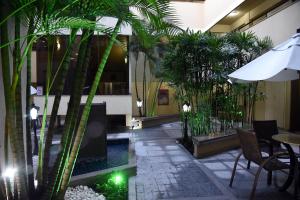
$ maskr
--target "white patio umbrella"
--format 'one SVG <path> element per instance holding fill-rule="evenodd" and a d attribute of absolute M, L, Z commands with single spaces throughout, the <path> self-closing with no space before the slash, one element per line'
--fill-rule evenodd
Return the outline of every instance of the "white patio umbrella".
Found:
<path fill-rule="evenodd" d="M 239 82 L 257 81 L 261 80 L 274 81 L 281 81 L 294 80 L 299 78 L 300 64 L 300 33 L 297 33 L 288 40 L 286 42 L 282 43 L 261 56 L 255 59 L 249 63 L 239 69 L 228 75 L 231 78 Z"/>

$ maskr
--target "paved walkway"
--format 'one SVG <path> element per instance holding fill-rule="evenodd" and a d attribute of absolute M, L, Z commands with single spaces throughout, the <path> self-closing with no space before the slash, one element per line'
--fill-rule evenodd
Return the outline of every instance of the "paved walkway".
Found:
<path fill-rule="evenodd" d="M 213 175 L 216 179 L 231 191 L 237 199 L 248 199 L 251 191 L 254 179 L 254 175 L 259 167 L 253 163 L 252 163 L 249 171 L 246 170 L 247 162 L 242 156 L 238 164 L 236 175 L 233 183 L 233 187 L 231 188 L 228 186 L 230 181 L 232 170 L 236 157 L 240 150 L 232 150 L 216 155 L 203 159 L 199 160 Z M 279 192 L 274 183 L 277 181 L 280 182 L 280 179 L 283 183 L 283 178 L 287 178 L 286 174 L 279 172 L 274 172 L 273 178 L 273 184 L 270 186 L 267 185 L 267 173 L 263 170 L 260 177 L 256 191 L 255 196 L 255 200 L 282 200 L 293 199 L 293 187 L 288 188 L 289 192 Z"/>
<path fill-rule="evenodd" d="M 135 185 L 136 195 L 129 199 L 146 200 L 169 199 L 175 200 L 179 199 L 186 200 L 221 200 L 248 199 L 251 191 L 254 178 L 253 174 L 258 169 L 253 163 L 248 173 L 245 169 L 247 164 L 246 160 L 242 158 L 238 166 L 233 188 L 228 186 L 235 158 L 240 150 L 235 150 L 229 151 L 203 159 L 196 159 L 179 144 L 176 143 L 176 138 L 181 137 L 181 128 L 179 123 L 173 123 L 158 127 L 145 129 L 136 131 L 133 135 L 135 139 L 135 147 L 137 158 L 137 175 L 135 179 Z M 267 181 L 266 172 L 262 171 L 257 189 L 255 199 L 260 200 L 280 200 L 293 199 L 292 192 L 293 187 L 289 187 L 289 192 L 279 192 L 274 185 L 268 186 Z M 276 175 L 278 180 L 286 175 L 281 173 Z"/>
<path fill-rule="evenodd" d="M 135 147 L 137 158 L 137 175 L 135 180 L 136 184 L 136 196 L 138 200 L 173 199 L 171 200 L 182 199 L 192 200 L 197 199 L 217 200 L 235 199 L 231 192 L 214 178 L 212 176 L 213 174 L 206 169 L 200 162 L 192 157 L 181 145 L 177 144 L 175 138 L 181 136 L 180 127 L 179 123 L 174 123 L 155 128 L 152 128 L 140 130 L 134 133 L 135 141 Z"/>

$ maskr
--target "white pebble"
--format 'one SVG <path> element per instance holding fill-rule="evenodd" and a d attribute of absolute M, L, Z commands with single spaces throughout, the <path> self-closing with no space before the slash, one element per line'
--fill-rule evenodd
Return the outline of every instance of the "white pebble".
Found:
<path fill-rule="evenodd" d="M 105 200 L 105 198 L 104 196 L 97 193 L 90 188 L 89 187 L 80 185 L 80 186 L 73 187 L 69 187 L 66 192 L 65 196 L 65 200 Z"/>

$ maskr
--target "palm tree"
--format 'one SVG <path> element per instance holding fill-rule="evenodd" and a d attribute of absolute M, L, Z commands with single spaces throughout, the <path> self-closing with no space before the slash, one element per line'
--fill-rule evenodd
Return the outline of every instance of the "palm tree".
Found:
<path fill-rule="evenodd" d="M 156 75 L 159 70 L 160 65 L 160 61 L 165 50 L 166 43 L 162 41 L 166 39 L 164 34 L 160 32 L 153 30 L 149 30 L 150 32 L 149 36 L 151 39 L 145 41 L 141 38 L 135 35 L 132 36 L 129 48 L 129 50 L 133 55 L 135 59 L 135 64 L 134 79 L 135 85 L 136 99 L 142 99 L 144 104 L 144 115 L 148 116 L 153 116 L 155 112 L 155 109 L 158 91 L 162 83 L 162 80 L 154 80 L 157 78 Z M 139 94 L 137 80 L 137 76 L 138 62 L 140 53 L 144 54 L 143 63 L 142 94 L 141 98 Z M 150 77 L 146 76 L 147 69 L 150 71 Z M 152 87 L 152 85 L 151 84 L 155 82 L 154 92 Z M 139 109 L 140 115 L 142 117 L 141 109 Z M 178 32 L 181 32 L 183 30 L 178 29 Z"/>
<path fill-rule="evenodd" d="M 5 141 L 8 141 L 9 136 L 11 144 L 13 158 L 13 162 L 19 166 L 24 170 L 24 166 L 25 160 L 23 140 L 21 144 L 20 139 L 23 138 L 19 136 L 18 132 L 21 133 L 19 128 L 17 133 L 17 127 L 16 115 L 17 113 L 16 108 L 17 108 L 16 104 L 20 105 L 18 99 L 15 98 L 20 96 L 16 94 L 16 87 L 20 81 L 14 79 L 15 75 L 11 80 L 10 71 L 9 46 L 7 45 L 1 48 L 2 73 L 5 96 L 6 116 L 5 124 L 6 122 L 5 135 Z M 17 175 L 16 179 L 15 195 L 17 195 L 21 198 L 25 199 L 27 195 L 26 181 L 25 177 L 26 171 L 22 170 L 17 171 L 18 177 Z M 9 43 L 8 26 L 7 20 L 3 21 L 6 18 L 8 10 L 4 9 L 4 4 L 1 4 L 1 14 L 0 18 L 1 22 L 1 46 Z M 16 41 L 14 54 L 15 56 L 14 64 L 15 64 L 14 68 L 13 73 L 18 73 L 18 67 L 20 62 L 20 43 Z M 16 25 L 15 33 L 15 37 L 18 37 L 20 28 Z M 7 181 L 8 188 L 8 192 L 10 193 L 9 182 Z M 17 24 L 19 21 L 17 15 L 16 20 Z M 14 86 L 12 89 L 12 85 L 12 81 L 14 81 Z M 6 152 L 9 150 L 5 148 Z M 18 107 L 19 112 L 20 107 Z M 20 125 L 20 123 L 17 124 Z"/>
<path fill-rule="evenodd" d="M 233 71 L 239 68 L 248 63 L 272 47 L 272 42 L 269 37 L 264 38 L 259 40 L 252 32 L 234 32 L 226 35 L 225 38 L 226 42 L 231 43 L 237 50 L 237 52 L 234 59 L 232 59 L 235 63 L 231 66 L 228 74 Z M 254 106 L 258 98 L 257 93 L 258 82 L 253 83 L 245 84 L 239 84 L 240 90 L 240 94 L 242 98 L 244 109 L 244 121 L 250 125 L 254 115 L 253 116 Z"/>
<path fill-rule="evenodd" d="M 44 154 L 43 169 L 43 185 L 47 185 L 48 181 L 49 173 L 49 167 L 50 149 L 52 142 L 56 119 L 61 98 L 63 92 L 64 84 L 69 66 L 72 51 L 76 37 L 77 29 L 73 29 L 71 32 L 70 37 L 66 51 L 61 63 L 57 70 L 56 75 L 60 77 L 57 78 L 57 84 L 55 88 L 55 97 L 51 113 L 50 120 L 46 137 L 45 144 Z"/>
<path fill-rule="evenodd" d="M 139 100 L 140 100 L 138 88 L 137 81 L 137 75 L 138 63 L 140 51 L 141 47 L 140 48 L 140 43 L 138 41 L 138 36 L 137 38 L 134 34 L 131 39 L 130 46 L 129 44 L 130 53 L 131 51 L 135 59 L 135 63 L 134 78 L 135 87 L 136 99 Z M 140 106 L 139 109 L 139 116 L 142 116 L 142 112 Z"/>
<path fill-rule="evenodd" d="M 154 26 L 156 30 L 164 29 L 167 33 L 171 33 L 175 30 L 173 26 L 161 20 L 172 16 L 168 8 L 168 1 L 152 1 L 148 0 L 134 1 L 83 1 L 79 0 L 73 1 L 69 0 L 61 1 L 20 1 L 16 0 L 12 2 L 12 10 L 5 9 L 9 6 L 1 1 L 1 16 L 0 20 L 1 30 L 1 61 L 5 95 L 6 117 L 6 133 L 5 141 L 10 141 L 11 143 L 14 164 L 20 166 L 25 163 L 23 141 L 18 135 L 16 130 L 21 129 L 19 121 L 21 120 L 18 116 L 16 107 L 18 102 L 17 90 L 21 71 L 24 65 L 25 58 L 30 56 L 33 42 L 43 36 L 47 36 L 49 44 L 52 39 L 52 35 L 61 28 L 66 28 L 75 29 L 82 28 L 89 32 L 94 30 L 106 33 L 111 30 L 96 25 L 95 21 L 87 19 L 102 16 L 111 16 L 116 17 L 118 21 L 116 25 L 110 33 L 111 37 L 100 64 L 90 93 L 80 121 L 78 130 L 75 132 L 71 129 L 67 130 L 65 135 L 66 139 L 61 142 L 66 144 L 62 151 L 66 152 L 57 158 L 61 164 L 57 171 L 53 172 L 55 179 L 53 183 L 47 179 L 47 170 L 43 171 L 43 167 L 49 164 L 46 157 L 49 152 L 49 141 L 51 141 L 51 133 L 47 139 L 47 147 L 44 152 L 44 138 L 47 107 L 48 103 L 45 103 L 40 140 L 38 171 L 39 186 L 43 183 L 49 185 L 54 185 L 54 196 L 43 195 L 48 199 L 56 198 L 58 193 L 63 194 L 69 181 L 72 172 L 84 131 L 83 131 L 87 121 L 93 97 L 98 86 L 101 75 L 111 49 L 116 37 L 121 24 L 127 23 L 131 25 L 139 36 L 143 38 L 148 38 L 147 29 Z M 32 191 L 32 177 L 26 176 L 28 173 L 26 168 L 17 171 L 15 181 L 16 191 L 13 197 L 9 192 L 4 194 L 9 199 L 28 199 L 28 190 Z M 18 28 L 16 30 L 16 37 L 11 41 L 8 36 L 8 20 L 16 16 L 22 16 L 22 20 L 27 21 L 30 28 L 27 35 L 19 35 Z M 47 102 L 48 96 L 55 79 L 59 82 L 63 79 L 63 75 L 56 75 L 52 80 L 51 73 L 52 69 L 51 64 L 51 51 L 49 51 L 49 63 L 47 67 L 47 83 L 45 101 Z M 16 53 L 15 56 L 15 69 L 11 78 L 9 47 L 11 44 L 15 44 Z M 26 111 L 28 116 L 30 101 L 29 94 L 31 61 L 28 57 L 27 104 Z M 72 10 L 79 6 L 85 8 L 83 17 L 74 14 Z M 145 25 L 138 15 L 130 9 L 135 8 L 141 15 L 151 22 Z M 27 137 L 29 141 L 31 136 L 29 121 L 27 117 Z M 23 49 L 18 48 L 18 41 L 27 40 Z M 29 164 L 32 165 L 32 161 L 29 152 L 28 154 Z M 81 93 L 74 98 L 74 100 L 81 99 Z M 81 87 L 80 82 L 73 83 L 79 86 L 79 91 Z M 76 110 L 71 117 L 76 119 Z M 17 21 L 16 28 L 22 23 Z M 27 147 L 27 153 L 30 148 L 30 143 Z M 59 106 L 59 93 L 57 103 Z M 70 143 L 74 140 L 74 146 Z M 62 69 L 68 65 L 63 62 L 65 64 Z M 87 50 L 85 54 L 89 54 Z M 8 149 L 4 151 L 7 153 Z"/>
<path fill-rule="evenodd" d="M 60 28 L 67 27 L 94 27 L 95 23 L 73 17 L 65 17 L 61 14 L 65 12 L 67 7 L 74 4 L 72 1 L 69 5 L 63 5 L 63 9 L 52 10 L 49 8 L 53 8 L 53 4 L 48 6 L 44 2 L 32 0 L 34 1 L 16 1 L 8 3 L 1 1 L 1 17 L 0 21 L 1 27 L 1 63 L 3 71 L 2 75 L 4 82 L 4 87 L 6 111 L 6 118 L 5 141 L 10 140 L 14 165 L 18 166 L 18 169 L 15 180 L 15 189 L 14 196 L 10 195 L 10 182 L 6 183 L 8 194 L 4 194 L 10 199 L 28 199 L 27 190 L 33 191 L 33 179 L 32 174 L 27 178 L 27 167 L 21 167 L 25 165 L 24 145 L 23 137 L 20 136 L 23 132 L 20 121 L 24 120 L 19 116 L 25 116 L 20 111 L 20 107 L 18 107 L 21 97 L 18 91 L 20 80 L 20 75 L 26 56 L 30 55 L 32 44 L 36 39 L 42 36 L 45 32 L 50 33 Z M 8 36 L 8 22 L 12 17 L 16 17 L 15 24 L 15 38 L 10 40 Z M 23 18 L 22 24 L 28 19 L 30 26 L 27 35 L 20 35 L 19 28 L 21 24 L 19 19 L 21 15 Z M 9 49 L 11 44 L 14 44 L 14 67 L 12 78 L 10 75 L 10 60 Z M 27 142 L 27 152 L 28 156 L 27 160 L 32 169 L 31 150 L 31 146 L 29 142 Z M 23 49 L 19 48 L 19 42 L 25 39 L 27 40 Z M 28 131 L 27 136 L 29 141 L 31 138 L 30 127 L 27 122 Z M 30 59 L 27 59 L 28 67 L 28 72 L 30 75 Z M 27 117 L 29 110 L 29 98 L 27 98 Z M 8 155 L 8 145 L 5 145 L 5 155 Z M 29 97 L 29 84 L 27 84 L 27 93 Z M 20 133 L 18 135 L 16 130 Z M 8 162 L 4 164 L 7 166 Z M 60 1 L 59 4 L 62 6 Z"/>
<path fill-rule="evenodd" d="M 104 6 L 108 6 L 109 14 L 113 14 L 118 20 L 111 35 L 110 39 L 97 70 L 92 86 L 85 105 L 83 111 L 81 118 L 79 122 L 74 141 L 70 154 L 66 163 L 66 167 L 63 176 L 62 182 L 60 188 L 61 190 L 60 195 L 63 195 L 70 180 L 75 163 L 83 137 L 86 125 L 94 96 L 98 87 L 102 73 L 116 37 L 122 23 L 126 23 L 131 25 L 137 34 L 141 37 L 148 38 L 147 29 L 145 29 L 144 20 L 140 20 L 138 16 L 132 12 L 134 8 L 138 10 L 148 21 L 151 26 L 157 30 L 170 31 L 174 31 L 174 26 L 168 23 L 163 21 L 166 18 L 172 16 L 170 12 L 168 1 L 159 1 L 155 2 L 146 0 L 136 2 L 120 1 L 110 2 Z"/>
<path fill-rule="evenodd" d="M 58 156 L 58 158 L 55 163 L 52 173 L 53 181 L 50 181 L 52 185 L 48 188 L 47 197 L 49 194 L 51 198 L 54 193 L 56 187 L 58 189 L 62 175 L 64 171 L 64 163 L 65 163 L 70 150 L 71 145 L 73 138 L 73 134 L 76 124 L 79 112 L 79 108 L 81 100 L 81 96 L 83 89 L 85 81 L 88 65 L 89 67 L 89 62 L 91 47 L 91 41 L 93 34 L 93 30 L 83 30 L 82 39 L 83 40 L 80 44 L 78 55 L 78 59 L 74 77 L 72 90 L 64 125 L 61 142 L 62 149 Z"/>

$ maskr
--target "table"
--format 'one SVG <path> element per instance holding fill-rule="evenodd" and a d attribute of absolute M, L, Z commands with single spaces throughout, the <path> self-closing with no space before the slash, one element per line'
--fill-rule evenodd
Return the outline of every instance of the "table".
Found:
<path fill-rule="evenodd" d="M 273 140 L 283 143 L 291 145 L 296 145 L 300 146 L 300 135 L 291 133 L 282 133 L 274 135 L 272 137 Z"/>
<path fill-rule="evenodd" d="M 280 133 L 282 134 L 277 134 L 272 136 L 272 139 L 281 143 L 286 147 L 291 159 L 291 164 L 290 162 L 291 168 L 290 170 L 293 170 L 293 177 L 295 180 L 295 188 L 294 192 L 295 196 L 295 199 L 298 199 L 299 180 L 299 170 L 298 165 L 299 167 L 298 161 L 296 157 L 295 153 L 290 145 L 295 145 L 300 146 L 300 135 L 295 134 L 291 133 Z"/>

